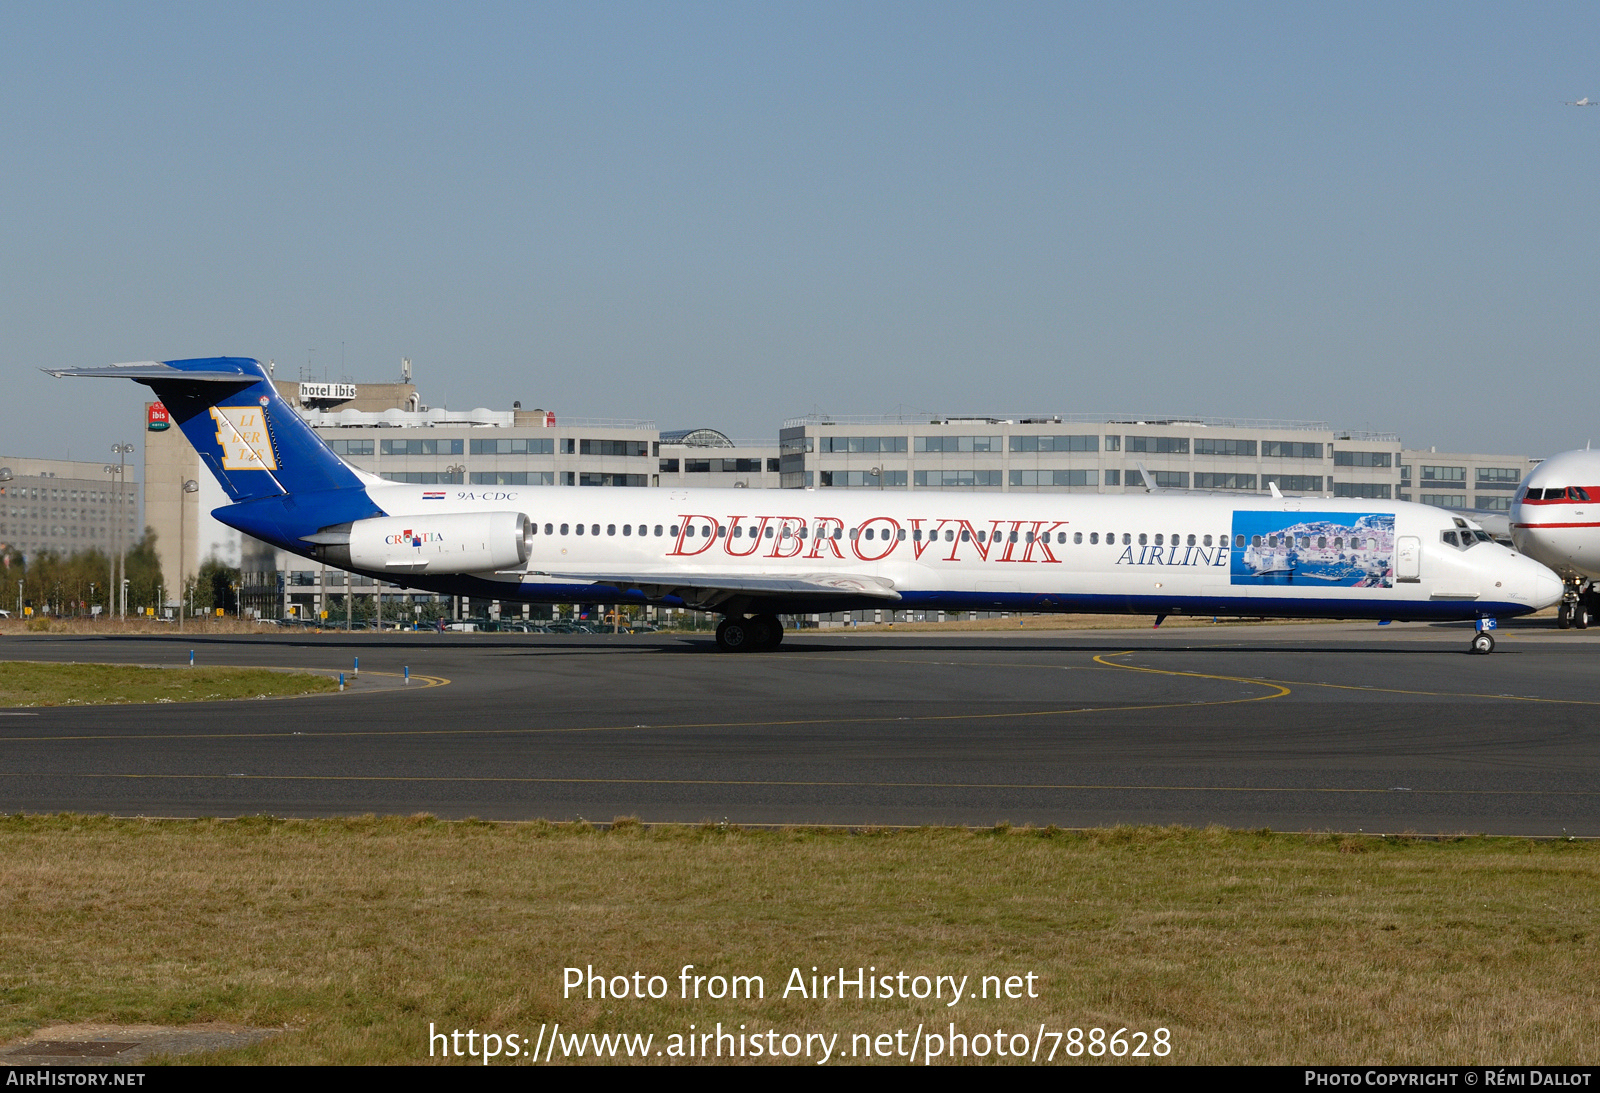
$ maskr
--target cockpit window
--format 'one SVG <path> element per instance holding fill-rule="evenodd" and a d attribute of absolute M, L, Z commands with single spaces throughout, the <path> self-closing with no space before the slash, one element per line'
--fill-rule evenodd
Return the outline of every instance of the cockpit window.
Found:
<path fill-rule="evenodd" d="M 1459 548 L 1459 544 L 1456 532 L 1452 531 L 1445 531 L 1441 533 L 1441 537 L 1444 542 L 1450 546 Z"/>
<path fill-rule="evenodd" d="M 1589 495 L 1582 487 L 1569 487 L 1568 494 L 1572 499 L 1582 501 L 1590 501 Z"/>

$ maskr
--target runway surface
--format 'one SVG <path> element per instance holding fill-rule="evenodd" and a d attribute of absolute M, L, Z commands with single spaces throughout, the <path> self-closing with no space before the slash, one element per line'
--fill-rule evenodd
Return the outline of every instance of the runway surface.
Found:
<path fill-rule="evenodd" d="M 1501 630 L 1499 649 L 1488 657 L 1466 655 L 1469 628 L 1418 625 L 1314 624 L 1049 632 L 792 634 L 774 654 L 720 655 L 707 638 L 513 635 L 266 635 L 240 638 L 8 636 L 0 640 L 3 659 L 183 665 L 192 647 L 199 663 L 349 670 L 358 656 L 362 671 L 343 695 L 232 703 L 0 710 L 0 810 L 194 816 L 414 813 L 477 817 L 849 825 L 1171 823 L 1299 830 L 1600 836 L 1600 631 L 1559 631 L 1543 620 Z"/>

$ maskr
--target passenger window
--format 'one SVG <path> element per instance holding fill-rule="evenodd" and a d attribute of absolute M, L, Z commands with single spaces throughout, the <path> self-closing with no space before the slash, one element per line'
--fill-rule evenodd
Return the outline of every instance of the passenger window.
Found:
<path fill-rule="evenodd" d="M 1211 535 L 1205 535 L 1203 539 L 1203 544 L 1206 548 L 1212 546 L 1213 539 Z"/>
<path fill-rule="evenodd" d="M 1067 533 L 1059 531 L 1057 540 L 1059 544 L 1065 544 L 1067 537 Z M 1078 537 L 1077 541 L 1081 543 L 1081 533 L 1076 533 Z"/>
<path fill-rule="evenodd" d="M 1154 545 L 1160 546 L 1164 545 L 1164 538 L 1162 534 L 1159 533 L 1154 536 Z M 1143 542 L 1143 538 L 1141 535 L 1141 543 Z"/>
<path fill-rule="evenodd" d="M 615 524 L 607 525 L 607 534 L 610 536 L 615 536 L 617 530 Z"/>
<path fill-rule="evenodd" d="M 875 530 L 871 528 L 867 528 L 865 531 L 865 538 L 872 541 L 875 537 Z"/>
<path fill-rule="evenodd" d="M 1091 545 L 1098 545 L 1099 541 L 1099 533 L 1090 533 L 1090 538 L 1089 540 Z"/>
<path fill-rule="evenodd" d="M 835 528 L 832 537 L 835 541 L 841 539 L 843 535 L 843 529 L 842 528 Z"/>
<path fill-rule="evenodd" d="M 1131 545 L 1131 533 L 1122 533 L 1122 545 Z M 1141 542 L 1143 541 L 1143 537 L 1141 534 Z"/>
<path fill-rule="evenodd" d="M 1196 545 L 1196 536 L 1193 534 L 1188 534 L 1186 544 L 1191 547 Z M 1206 545 L 1210 545 L 1210 537 L 1206 536 Z"/>
<path fill-rule="evenodd" d="M 961 542 L 970 542 L 970 532 L 964 528 L 961 533 Z"/>
<path fill-rule="evenodd" d="M 670 534 L 676 538 L 680 533 L 680 526 L 676 525 L 672 525 L 670 528 Z M 564 527 L 562 532 L 565 533 Z"/>
<path fill-rule="evenodd" d="M 945 530 L 945 541 L 950 542 L 954 541 L 954 531 L 949 529 Z M 963 531 L 963 542 L 966 538 L 966 533 Z"/>
<path fill-rule="evenodd" d="M 1148 539 L 1146 533 L 1140 533 L 1138 539 L 1139 545 L 1143 546 L 1148 544 Z"/>
<path fill-rule="evenodd" d="M 719 525 L 716 530 L 716 537 L 721 538 L 725 537 L 727 529 Z"/>
<path fill-rule="evenodd" d="M 912 537 L 914 542 L 918 542 L 922 541 L 922 532 L 920 528 L 913 530 L 913 535 Z"/>
<path fill-rule="evenodd" d="M 1319 536 L 1318 538 L 1317 545 L 1319 549 L 1325 549 L 1329 543 L 1325 536 Z"/>
<path fill-rule="evenodd" d="M 565 523 L 560 525 L 560 534 L 564 536 L 569 534 L 569 525 Z"/>
<path fill-rule="evenodd" d="M 1252 546 L 1259 548 L 1263 545 L 1261 535 L 1252 536 Z"/>
<path fill-rule="evenodd" d="M 580 524 L 575 525 L 575 533 L 580 536 L 584 534 L 585 530 L 584 525 Z"/>
<path fill-rule="evenodd" d="M 1083 539 L 1082 533 L 1074 533 L 1074 544 L 1077 545 L 1082 543 Z"/>
<path fill-rule="evenodd" d="M 896 534 L 897 541 L 905 541 L 906 537 L 906 531 L 903 529 L 899 529 Z"/>
<path fill-rule="evenodd" d="M 770 526 L 765 529 L 764 534 L 766 538 L 771 539 L 774 534 L 774 529 Z"/>

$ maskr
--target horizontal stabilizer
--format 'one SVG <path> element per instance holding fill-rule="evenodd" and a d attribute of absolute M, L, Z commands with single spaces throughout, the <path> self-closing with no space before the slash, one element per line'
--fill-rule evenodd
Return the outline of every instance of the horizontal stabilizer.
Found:
<path fill-rule="evenodd" d="M 124 363 L 98 368 L 64 369 L 43 369 L 47 374 L 57 377 L 108 378 L 127 379 L 138 381 L 165 381 L 231 383 L 254 383 L 259 378 L 242 367 L 232 368 L 224 367 L 201 370 L 184 370 L 162 362 L 149 361 Z"/>

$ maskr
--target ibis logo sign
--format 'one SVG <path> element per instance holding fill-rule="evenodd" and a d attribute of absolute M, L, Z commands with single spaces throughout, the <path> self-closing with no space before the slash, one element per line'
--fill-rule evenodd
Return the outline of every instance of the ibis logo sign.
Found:
<path fill-rule="evenodd" d="M 216 441 L 222 451 L 222 467 L 227 470 L 277 470 L 275 451 L 266 419 L 267 412 L 264 407 L 251 406 L 214 406 L 208 411 L 216 424 Z"/>

